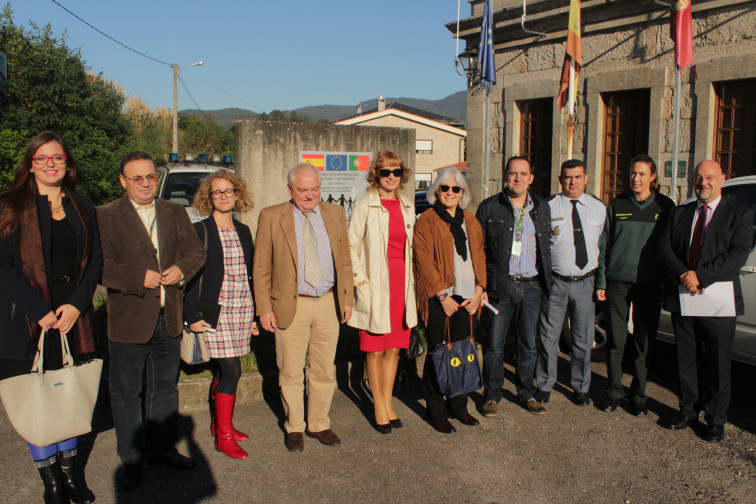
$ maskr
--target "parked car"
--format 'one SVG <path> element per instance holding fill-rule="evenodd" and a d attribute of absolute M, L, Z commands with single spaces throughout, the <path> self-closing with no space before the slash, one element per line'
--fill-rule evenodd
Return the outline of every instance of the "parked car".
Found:
<path fill-rule="evenodd" d="M 158 197 L 178 203 L 186 207 L 188 213 L 193 223 L 202 219 L 202 217 L 197 216 L 191 207 L 195 193 L 199 186 L 209 174 L 219 170 L 227 170 L 229 169 L 221 166 L 207 165 L 195 165 L 186 165 L 164 166 L 158 169 L 159 182 Z"/>
<path fill-rule="evenodd" d="M 427 200 L 427 191 L 420 191 L 415 193 L 415 211 L 417 217 L 423 212 L 432 206 Z"/>
<path fill-rule="evenodd" d="M 737 318 L 736 331 L 732 351 L 732 359 L 756 366 L 756 274 L 756 247 L 752 248 L 746 263 L 741 269 L 741 285 L 745 306 L 745 314 Z M 756 213 L 756 176 L 746 176 L 731 179 L 726 181 L 722 188 L 722 195 L 725 200 L 738 203 L 750 208 Z M 670 313 L 664 310 L 661 315 L 658 339 L 673 343 L 675 340 Z M 756 244 L 756 227 L 754 227 L 754 244 Z M 695 200 L 690 198 L 686 203 Z"/>

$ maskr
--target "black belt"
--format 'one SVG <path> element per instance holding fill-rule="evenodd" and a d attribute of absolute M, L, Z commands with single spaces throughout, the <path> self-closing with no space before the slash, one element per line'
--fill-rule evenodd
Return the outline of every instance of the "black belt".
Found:
<path fill-rule="evenodd" d="M 595 275 L 595 270 L 593 270 L 581 276 L 564 276 L 552 271 L 552 275 L 557 278 L 568 283 L 577 282 L 584 280 L 591 277 Z"/>
<path fill-rule="evenodd" d="M 508 280 L 518 282 L 535 282 L 538 280 L 538 276 L 526 277 L 525 277 L 521 275 L 508 275 L 507 278 Z"/>

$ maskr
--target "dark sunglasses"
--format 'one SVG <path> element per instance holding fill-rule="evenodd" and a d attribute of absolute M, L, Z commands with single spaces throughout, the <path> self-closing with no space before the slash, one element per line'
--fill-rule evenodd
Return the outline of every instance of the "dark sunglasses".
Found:
<path fill-rule="evenodd" d="M 382 169 L 378 170 L 380 175 L 384 178 L 388 177 L 392 174 L 396 177 L 401 177 L 403 173 L 403 168 L 397 168 L 392 170 L 383 168 L 385 169 Z"/>
<path fill-rule="evenodd" d="M 447 192 L 451 189 L 452 190 L 454 194 L 458 194 L 462 190 L 461 186 L 440 185 L 439 188 L 441 192 Z"/>

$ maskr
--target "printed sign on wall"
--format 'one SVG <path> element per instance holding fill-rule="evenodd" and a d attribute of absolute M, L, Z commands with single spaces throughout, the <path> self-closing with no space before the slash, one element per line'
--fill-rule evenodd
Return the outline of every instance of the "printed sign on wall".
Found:
<path fill-rule="evenodd" d="M 363 196 L 368 186 L 366 178 L 372 159 L 372 153 L 358 152 L 327 152 L 301 151 L 300 156 L 300 162 L 310 164 L 320 171 L 321 189 L 321 200 L 341 205 L 345 211 L 348 220 L 354 203 Z"/>

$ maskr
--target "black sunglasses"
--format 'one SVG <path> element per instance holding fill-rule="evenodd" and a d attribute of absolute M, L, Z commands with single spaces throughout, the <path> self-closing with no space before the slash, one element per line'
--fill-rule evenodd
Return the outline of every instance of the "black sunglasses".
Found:
<path fill-rule="evenodd" d="M 404 169 L 402 168 L 397 168 L 392 170 L 383 168 L 385 169 L 382 169 L 378 170 L 380 175 L 384 178 L 388 177 L 392 174 L 396 177 L 401 177 L 403 173 Z"/>
<path fill-rule="evenodd" d="M 454 194 L 458 194 L 462 190 L 461 186 L 440 185 L 439 188 L 440 191 L 446 193 L 444 192 L 448 192 L 451 188 Z"/>

